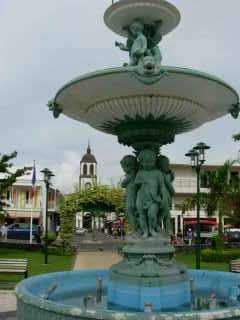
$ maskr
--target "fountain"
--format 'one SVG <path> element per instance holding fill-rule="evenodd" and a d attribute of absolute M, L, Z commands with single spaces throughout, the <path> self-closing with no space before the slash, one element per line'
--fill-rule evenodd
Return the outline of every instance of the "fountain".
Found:
<path fill-rule="evenodd" d="M 115 42 L 116 47 L 129 53 L 129 62 L 118 68 L 104 70 L 84 75 L 69 82 L 58 91 L 54 99 L 48 105 L 55 118 L 62 113 L 74 119 L 87 123 L 95 129 L 117 136 L 119 143 L 134 148 L 134 154 L 126 155 L 121 161 L 122 170 L 126 173 L 122 184 L 127 193 L 127 212 L 131 231 L 122 252 L 123 260 L 109 270 L 81 271 L 44 275 L 23 281 L 16 289 L 18 301 L 18 320 L 47 319 L 171 319 L 240 319 L 240 276 L 229 273 L 186 270 L 184 266 L 178 265 L 175 260 L 175 251 L 170 242 L 171 227 L 170 212 L 172 197 L 174 193 L 173 184 L 174 176 L 169 167 L 169 159 L 161 153 L 161 146 L 174 142 L 175 135 L 195 129 L 205 123 L 229 114 L 236 118 L 239 114 L 239 98 L 237 92 L 222 80 L 208 74 L 193 70 L 166 66 L 162 66 L 162 55 L 158 45 L 166 34 L 176 28 L 180 21 L 180 14 L 176 7 L 164 0 L 119 0 L 106 10 L 104 18 L 106 24 L 111 30 L 127 39 L 125 43 Z"/>

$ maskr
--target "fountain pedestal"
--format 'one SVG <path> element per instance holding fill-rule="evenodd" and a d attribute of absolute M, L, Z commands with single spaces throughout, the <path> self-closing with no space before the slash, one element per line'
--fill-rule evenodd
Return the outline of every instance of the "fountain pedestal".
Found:
<path fill-rule="evenodd" d="M 138 240 L 130 239 L 127 246 L 123 248 L 123 260 L 119 263 L 113 266 L 110 270 L 109 276 L 108 297 L 108 304 L 132 310 L 144 311 L 146 305 L 150 305 L 153 311 L 163 311 L 175 309 L 182 306 L 190 304 L 191 299 L 190 294 L 190 285 L 185 268 L 176 264 L 175 257 L 175 250 L 170 244 L 167 236 L 161 236 Z"/>

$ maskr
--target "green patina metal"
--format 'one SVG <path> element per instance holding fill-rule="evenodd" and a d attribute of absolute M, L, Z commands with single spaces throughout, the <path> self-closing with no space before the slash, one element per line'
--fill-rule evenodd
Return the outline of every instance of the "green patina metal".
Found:
<path fill-rule="evenodd" d="M 145 72 L 141 70 L 143 66 L 141 65 L 139 66 L 140 72 L 134 72 L 132 73 L 135 78 L 139 81 L 146 85 L 151 85 L 160 81 L 163 77 L 168 76 L 168 75 L 167 71 L 161 69 L 157 75 L 150 74 L 152 73 Z"/>
<path fill-rule="evenodd" d="M 58 103 L 57 104 L 54 100 L 50 100 L 52 101 L 49 101 L 47 105 L 50 111 L 52 111 L 54 118 L 57 118 L 55 119 L 59 118 L 60 115 L 63 111 L 61 107 L 60 107 Z"/>
<path fill-rule="evenodd" d="M 230 113 L 231 115 L 234 119 L 238 119 L 240 111 L 240 103 L 238 102 L 237 104 L 233 105 L 231 109 L 230 108 Z"/>
<path fill-rule="evenodd" d="M 129 52 L 130 61 L 129 66 L 136 66 L 134 70 L 137 79 L 145 84 L 151 84 L 160 80 L 165 73 L 166 72 L 161 72 L 161 67 L 162 55 L 158 45 L 162 38 L 161 29 L 162 21 L 157 21 L 150 25 L 145 25 L 141 19 L 137 19 L 130 24 L 131 25 L 124 27 L 128 35 L 127 43 L 125 44 L 117 42 L 114 44 L 119 47 L 121 50 Z M 126 63 L 125 66 L 128 66 Z"/>
<path fill-rule="evenodd" d="M 126 115 L 124 120 L 115 119 L 114 121 L 108 122 L 101 126 L 102 128 L 110 133 L 118 136 L 119 143 L 129 146 L 133 146 L 134 149 L 139 150 L 149 147 L 159 148 L 160 146 L 174 142 L 175 136 L 178 133 L 180 133 L 187 129 L 191 128 L 191 123 L 185 120 L 180 120 L 176 118 L 172 117 L 168 117 L 165 115 L 156 118 L 150 113 L 146 118 L 136 115 L 136 118 L 132 118 Z"/>
<path fill-rule="evenodd" d="M 136 67 L 120 67 L 116 68 L 110 68 L 92 72 L 76 78 L 72 80 L 67 83 L 61 88 L 57 92 L 53 100 L 56 104 L 58 99 L 63 92 L 70 87 L 75 85 L 81 82 L 81 81 L 93 79 L 102 76 L 106 76 L 121 73 L 133 73 Z M 236 90 L 233 88 L 228 84 L 219 78 L 215 76 L 196 70 L 192 69 L 175 67 L 169 66 L 161 66 L 161 71 L 166 71 L 169 76 L 176 74 L 180 74 L 185 75 L 202 78 L 206 80 L 212 81 L 217 83 L 223 86 L 231 91 L 236 97 L 236 102 L 240 101 L 239 100 L 239 96 Z"/>
<path fill-rule="evenodd" d="M 155 143 L 150 147 L 137 152 L 137 156 L 129 155 L 124 157 L 120 163 L 126 175 L 121 185 L 126 188 L 128 220 L 131 227 L 131 232 L 128 246 L 123 249 L 123 260 L 118 264 L 112 267 L 110 271 L 110 279 L 113 281 L 129 283 L 142 286 L 155 287 L 172 283 L 183 282 L 187 280 L 185 269 L 177 265 L 174 256 L 175 251 L 169 242 L 170 236 L 172 232 L 171 227 L 171 219 L 170 210 L 174 193 L 173 181 L 175 177 L 170 169 L 169 159 L 163 155 L 159 155 L 159 150 L 155 148 Z"/>

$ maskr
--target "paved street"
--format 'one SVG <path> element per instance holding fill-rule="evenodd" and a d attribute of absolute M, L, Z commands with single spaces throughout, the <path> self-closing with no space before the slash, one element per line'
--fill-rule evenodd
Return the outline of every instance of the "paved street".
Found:
<path fill-rule="evenodd" d="M 77 250 L 77 252 L 83 251 L 81 252 L 97 251 L 100 249 L 102 249 L 106 251 L 116 251 L 122 246 L 124 241 L 121 239 L 116 239 L 109 235 L 99 232 L 95 231 L 95 240 L 93 240 L 93 234 L 91 233 L 87 233 L 84 235 L 78 235 L 74 234 L 73 236 L 72 243 L 73 247 Z"/>
<path fill-rule="evenodd" d="M 110 268 L 113 264 L 115 264 L 120 261 L 120 256 L 115 252 L 103 251 L 105 252 L 83 252 L 79 253 L 76 259 L 74 268 L 75 270 L 80 269 L 106 269 Z"/>
<path fill-rule="evenodd" d="M 0 320 L 15 320 L 16 306 L 16 300 L 15 295 L 13 291 L 1 290 L 0 291 Z"/>

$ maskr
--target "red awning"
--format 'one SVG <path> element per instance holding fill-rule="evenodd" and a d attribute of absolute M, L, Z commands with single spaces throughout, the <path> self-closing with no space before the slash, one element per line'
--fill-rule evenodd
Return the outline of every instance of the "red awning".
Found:
<path fill-rule="evenodd" d="M 217 222 L 216 221 L 208 220 L 200 220 L 200 224 L 211 225 L 217 225 Z M 184 225 L 195 225 L 197 224 L 197 220 L 187 220 L 189 221 L 184 221 Z"/>

